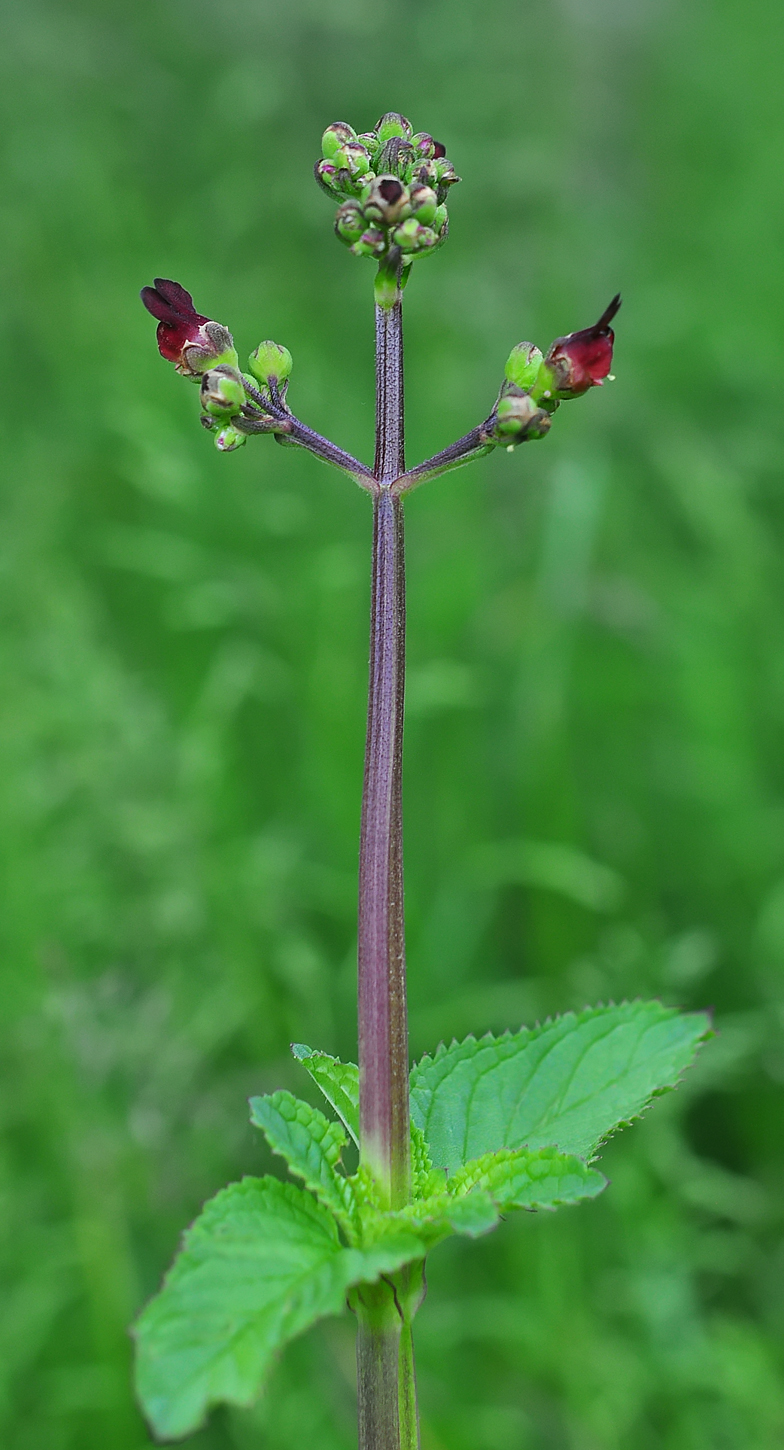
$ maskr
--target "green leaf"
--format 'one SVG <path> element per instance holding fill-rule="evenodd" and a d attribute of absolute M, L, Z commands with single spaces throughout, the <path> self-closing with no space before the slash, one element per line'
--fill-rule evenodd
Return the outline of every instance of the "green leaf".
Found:
<path fill-rule="evenodd" d="M 379 1213 L 370 1212 L 363 1216 L 363 1232 L 366 1243 L 379 1247 L 392 1242 L 400 1235 L 412 1235 L 421 1248 L 422 1255 L 430 1251 L 441 1241 L 455 1233 L 475 1238 L 498 1226 L 499 1218 L 498 1210 L 490 1195 L 480 1187 L 459 1197 L 445 1191 L 417 1201 L 398 1211 Z"/>
<path fill-rule="evenodd" d="M 403 1226 L 366 1250 L 341 1247 L 332 1213 L 299 1187 L 267 1177 L 230 1185 L 209 1202 L 184 1239 L 184 1245 L 157 1296 L 147 1305 L 135 1327 L 138 1353 L 137 1384 L 140 1400 L 157 1436 L 178 1439 L 200 1426 L 210 1406 L 222 1400 L 246 1407 L 259 1395 L 265 1372 L 276 1350 L 319 1318 L 343 1310 L 347 1290 L 356 1283 L 372 1281 L 425 1254 L 423 1242 Z"/>
<path fill-rule="evenodd" d="M 655 1095 L 675 1085 L 711 1029 L 705 1014 L 684 1015 L 657 1002 L 635 1002 L 571 1013 L 533 1029 L 496 1038 L 491 1035 L 442 1048 L 413 1068 L 411 1082 L 412 1121 L 425 1135 L 433 1163 L 451 1172 L 471 1160 L 504 1148 L 557 1146 L 562 1152 L 589 1159 L 614 1130 L 640 1115 Z"/>
<path fill-rule="evenodd" d="M 251 1098 L 251 1122 L 264 1132 L 273 1150 L 286 1159 L 292 1172 L 303 1179 L 306 1187 L 313 1191 L 338 1219 L 351 1237 L 358 1225 L 357 1207 L 351 1185 L 338 1167 L 347 1138 L 341 1125 L 330 1121 L 318 1110 L 283 1089 L 270 1095 Z"/>
<path fill-rule="evenodd" d="M 500 1210 L 552 1208 L 595 1196 L 603 1190 L 607 1182 L 603 1175 L 575 1156 L 562 1154 L 552 1147 L 536 1149 L 501 1150 L 495 1153 L 488 1153 L 458 1169 L 449 1179 L 450 1191 L 457 1195 L 467 1193 L 469 1203 L 478 1189 L 484 1190 Z"/>
<path fill-rule="evenodd" d="M 303 1044 L 295 1044 L 290 1047 L 294 1057 L 303 1064 L 345 1126 L 355 1143 L 359 1146 L 359 1080 L 358 1069 L 355 1064 L 341 1062 L 328 1054 L 314 1050 Z"/>
<path fill-rule="evenodd" d="M 411 1157 L 412 1195 L 415 1200 L 426 1197 L 435 1192 L 433 1168 L 425 1138 L 421 1130 L 411 1122 Z M 441 1173 L 441 1180 L 438 1184 L 438 1188 L 443 1190 L 446 1186 Z"/>

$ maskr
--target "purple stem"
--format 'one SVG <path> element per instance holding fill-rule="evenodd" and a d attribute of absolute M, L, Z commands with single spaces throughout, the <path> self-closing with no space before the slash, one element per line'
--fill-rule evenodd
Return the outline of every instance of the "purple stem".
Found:
<path fill-rule="evenodd" d="M 392 1209 L 404 1206 L 410 1198 L 410 1148 L 402 845 L 402 755 L 405 659 L 405 583 L 402 503 L 389 486 L 404 470 L 402 310 L 399 301 L 387 309 L 376 306 L 377 407 L 368 718 L 360 843 L 358 945 L 358 982 L 361 1156 L 378 1182 L 384 1200 Z"/>

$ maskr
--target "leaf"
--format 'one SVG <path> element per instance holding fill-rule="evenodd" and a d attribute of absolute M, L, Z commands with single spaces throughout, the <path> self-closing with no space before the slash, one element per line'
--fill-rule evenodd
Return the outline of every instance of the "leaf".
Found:
<path fill-rule="evenodd" d="M 434 1164 L 452 1172 L 468 1161 L 504 1148 L 556 1146 L 563 1152 L 590 1159 L 611 1132 L 642 1113 L 655 1095 L 675 1085 L 711 1029 L 705 1014 L 684 1015 L 657 1002 L 637 1002 L 573 1012 L 536 1028 L 496 1038 L 489 1034 L 478 1041 L 471 1037 L 422 1060 L 412 1071 L 411 1108 L 413 1123 L 424 1132 Z"/>
<path fill-rule="evenodd" d="M 411 1234 L 421 1246 L 422 1254 L 429 1252 L 440 1242 L 455 1233 L 475 1238 L 498 1226 L 499 1218 L 498 1210 L 490 1195 L 480 1187 L 459 1197 L 444 1191 L 413 1203 L 398 1211 L 379 1213 L 369 1213 L 363 1217 L 363 1231 L 366 1243 L 381 1247 L 401 1234 Z"/>
<path fill-rule="evenodd" d="M 291 1046 L 293 1056 L 303 1064 L 345 1126 L 355 1143 L 359 1147 L 359 1078 L 357 1065 L 350 1063 L 343 1063 L 327 1054 L 296 1043 Z"/>
<path fill-rule="evenodd" d="M 320 1318 L 343 1310 L 347 1290 L 356 1283 L 372 1281 L 425 1253 L 418 1236 L 401 1228 L 366 1250 L 341 1247 L 331 1212 L 297 1186 L 266 1177 L 230 1185 L 209 1202 L 190 1230 L 159 1294 L 146 1307 L 136 1325 L 138 1393 L 156 1435 L 178 1439 L 199 1427 L 211 1405 L 222 1400 L 246 1407 L 256 1398 L 275 1350 Z"/>
<path fill-rule="evenodd" d="M 357 1227 L 357 1207 L 350 1183 L 338 1168 L 342 1150 L 348 1141 L 341 1125 L 330 1121 L 318 1110 L 283 1089 L 270 1095 L 251 1098 L 251 1122 L 264 1132 L 273 1151 L 286 1159 L 292 1172 L 303 1179 L 306 1187 L 313 1191 L 338 1219 L 351 1237 Z"/>
<path fill-rule="evenodd" d="M 595 1196 L 603 1190 L 607 1182 L 606 1178 L 579 1158 L 559 1153 L 554 1147 L 535 1149 L 501 1150 L 495 1153 L 488 1153 L 458 1169 L 449 1179 L 450 1191 L 455 1194 L 467 1194 L 469 1203 L 478 1189 L 484 1190 L 500 1210 L 552 1208 Z"/>
<path fill-rule="evenodd" d="M 411 1126 L 411 1164 L 412 1192 L 414 1200 L 426 1197 L 432 1192 L 433 1168 L 424 1134 L 412 1121 Z M 439 1187 L 444 1188 L 446 1183 L 440 1182 Z"/>

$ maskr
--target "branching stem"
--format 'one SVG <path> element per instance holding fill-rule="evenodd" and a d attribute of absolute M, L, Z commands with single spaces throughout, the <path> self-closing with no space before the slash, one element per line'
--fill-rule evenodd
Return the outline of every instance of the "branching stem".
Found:
<path fill-rule="evenodd" d="M 391 307 L 376 306 L 376 448 L 374 478 L 368 719 L 360 842 L 358 941 L 358 986 L 361 1160 L 373 1175 L 386 1206 L 401 1209 L 410 1199 L 410 1144 L 402 848 L 402 757 L 405 657 L 405 589 L 403 505 L 390 486 L 404 471 L 404 429 L 402 312 L 399 296 Z M 390 1297 L 381 1284 L 358 1304 L 359 1450 L 415 1450 L 418 1443 L 410 1320 L 403 1314 L 396 1294 Z"/>

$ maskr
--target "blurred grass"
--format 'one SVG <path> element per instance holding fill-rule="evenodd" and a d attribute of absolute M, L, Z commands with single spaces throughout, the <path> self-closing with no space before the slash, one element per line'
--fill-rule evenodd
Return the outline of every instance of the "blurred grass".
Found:
<path fill-rule="evenodd" d="M 3 8 L 0 311 L 4 358 L 0 801 L 3 874 L 0 1441 L 9 1450 L 133 1450 L 151 1443 L 131 1400 L 127 1327 L 202 1201 L 228 1179 L 273 1166 L 245 1123 L 248 1093 L 301 1082 L 286 1052 L 292 1037 L 354 1056 L 354 898 L 366 659 L 368 505 L 343 478 L 263 440 L 220 458 L 196 423 L 196 393 L 159 360 L 137 290 L 154 275 L 175 276 L 249 348 L 270 335 L 292 347 L 297 411 L 365 457 L 372 446 L 371 270 L 334 243 L 329 205 L 309 177 L 323 124 L 340 117 L 365 127 L 391 105 L 445 139 L 461 173 L 449 245 L 406 292 L 410 459 L 435 451 L 485 413 L 510 345 L 584 326 L 621 287 L 616 386 L 561 411 L 547 445 L 493 458 L 420 491 L 408 505 L 411 670 L 406 793 L 412 1049 L 608 997 L 652 993 L 688 1006 L 715 1005 L 720 1034 L 685 1087 L 606 1153 L 611 1192 L 579 1213 L 514 1221 L 481 1246 L 449 1245 L 434 1255 L 418 1339 L 425 1450 L 774 1450 L 784 1435 L 781 1086 L 784 1081 L 784 627 L 781 366 L 782 109 L 779 72 L 784 12 L 770 0 L 748 4 L 553 0 L 514 7 L 495 0 L 303 0 L 297 5 L 32 0 Z M 290 1347 L 256 1411 L 217 1415 L 191 1443 L 206 1450 L 354 1444 L 352 1324 L 345 1319 Z"/>

